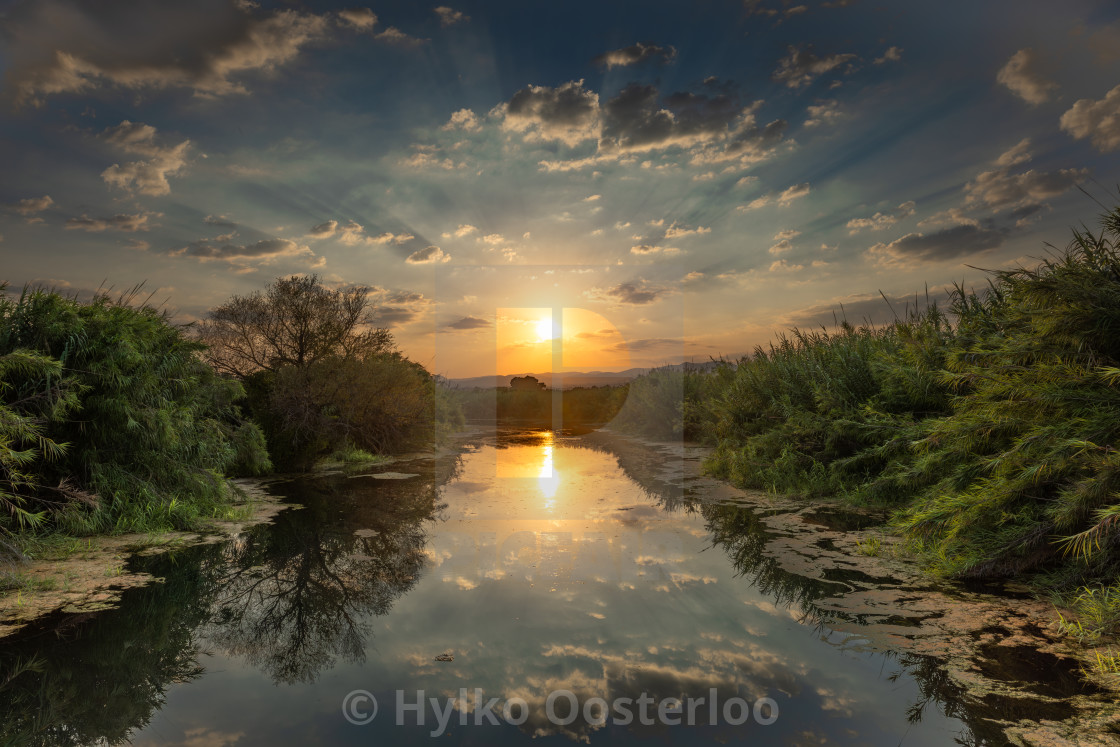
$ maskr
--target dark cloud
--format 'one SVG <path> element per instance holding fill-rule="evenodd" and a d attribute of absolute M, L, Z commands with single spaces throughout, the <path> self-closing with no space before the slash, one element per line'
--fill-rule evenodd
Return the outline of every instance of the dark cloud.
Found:
<path fill-rule="evenodd" d="M 508 103 L 498 107 L 496 112 L 503 117 L 503 127 L 509 130 L 525 132 L 544 140 L 557 140 L 572 145 L 596 137 L 599 114 L 599 98 L 597 93 L 584 88 L 582 80 L 569 82 L 555 88 L 539 86 L 530 86 L 516 92 Z"/>
<path fill-rule="evenodd" d="M 1075 186 L 1088 176 L 1088 169 L 1064 169 L 1053 172 L 1042 172 L 1031 170 L 1017 174 L 1011 173 L 1009 169 L 1001 168 L 980 174 L 966 186 L 968 203 L 982 203 L 995 210 L 1034 204 L 1056 196 Z"/>
<path fill-rule="evenodd" d="M 379 306 L 372 309 L 369 320 L 374 326 L 383 327 L 399 326 L 412 322 L 420 316 L 420 312 L 412 308 L 396 306 Z"/>
<path fill-rule="evenodd" d="M 770 152 L 781 142 L 788 125 L 786 121 L 778 119 L 761 128 L 752 124 L 743 128 L 732 137 L 726 148 L 726 154 L 730 156 L 739 156 L 748 155 L 754 157 Z"/>
<path fill-rule="evenodd" d="M 1002 245 L 1006 239 L 1006 232 L 972 225 L 959 225 L 930 234 L 914 233 L 908 234 L 888 244 L 877 244 L 868 250 L 868 254 L 882 265 L 905 265 L 915 263 L 951 260 L 992 250 Z"/>
<path fill-rule="evenodd" d="M 670 61 L 675 58 L 677 53 L 675 48 L 671 46 L 665 47 L 650 43 L 643 43 L 639 42 L 630 46 L 607 52 L 594 58 L 591 63 L 608 69 L 633 65 L 652 60 L 664 63 Z"/>
<path fill-rule="evenodd" d="M 230 2 L 226 0 L 201 0 L 189 3 L 143 3 L 126 0 L 59 0 L 41 3 L 22 3 L 7 19 L 7 38 L 13 41 L 8 52 L 8 88 L 17 104 L 41 104 L 47 96 L 113 87 L 136 90 L 186 87 L 199 96 L 215 96 L 247 92 L 239 78 L 250 72 L 269 71 L 294 60 L 305 46 L 325 37 L 329 25 L 326 17 L 286 10 L 257 14 L 256 4 Z"/>
<path fill-rule="evenodd" d="M 472 330 L 491 327 L 491 322 L 485 319 L 471 316 L 467 316 L 446 325 L 445 329 L 462 330 Z"/>
<path fill-rule="evenodd" d="M 669 289 L 647 283 L 644 279 L 636 281 L 624 282 L 606 290 L 596 289 L 587 292 L 587 296 L 596 300 L 613 301 L 629 305 L 647 305 L 655 302 L 669 293 Z"/>
<path fill-rule="evenodd" d="M 779 61 L 779 66 L 772 76 L 775 81 L 782 83 L 793 89 L 807 85 L 819 76 L 832 70 L 856 58 L 856 54 L 838 54 L 822 57 L 817 56 L 809 45 L 804 50 L 792 45 L 788 47 L 789 55 Z"/>
<path fill-rule="evenodd" d="M 603 106 L 603 126 L 600 144 L 601 149 L 613 151 L 638 151 L 675 145 L 689 147 L 727 134 L 729 126 L 743 111 L 736 100 L 725 94 L 707 95 L 684 92 L 671 94 L 660 100 L 656 87 L 632 83 Z"/>

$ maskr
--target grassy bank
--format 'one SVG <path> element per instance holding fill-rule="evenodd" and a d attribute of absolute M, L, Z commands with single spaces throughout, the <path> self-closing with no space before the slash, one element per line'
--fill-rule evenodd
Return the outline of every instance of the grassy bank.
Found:
<path fill-rule="evenodd" d="M 1120 207 L 1103 216 L 1098 232 L 1075 231 L 1071 243 L 1033 267 L 990 272 L 989 286 L 979 293 L 957 287 L 943 307 L 932 304 L 882 327 L 843 325 L 833 331 L 791 331 L 755 354 L 712 373 L 660 372 L 660 381 L 634 381 L 630 391 L 673 391 L 683 425 L 669 429 L 713 442 L 709 471 L 740 486 L 807 496 L 840 496 L 852 502 L 890 506 L 894 525 L 935 572 L 957 578 L 1020 577 L 1076 606 L 1095 636 L 1120 622 L 1120 466 Z M 665 419 L 646 417 L 650 425 Z"/>

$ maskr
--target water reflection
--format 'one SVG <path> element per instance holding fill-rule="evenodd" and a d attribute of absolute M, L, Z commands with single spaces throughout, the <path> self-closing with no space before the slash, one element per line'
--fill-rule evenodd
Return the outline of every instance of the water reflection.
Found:
<path fill-rule="evenodd" d="M 385 613 L 421 576 L 428 528 L 444 505 L 438 502 L 437 483 L 450 477 L 454 469 L 438 477 L 429 466 L 428 473 L 385 490 L 377 481 L 345 478 L 295 481 L 279 489 L 298 495 L 304 508 L 282 512 L 274 525 L 254 527 L 234 541 L 133 561 L 164 582 L 126 592 L 119 608 L 96 614 L 54 615 L 0 645 L 0 744 L 57 745 L 123 742 L 163 705 L 168 688 L 203 676 L 202 657 L 216 652 L 248 662 L 278 684 L 312 681 L 339 661 L 362 662 L 369 642 L 369 620 Z"/>
<path fill-rule="evenodd" d="M 553 737 L 628 744 L 646 741 L 893 744 L 999 743 L 987 710 L 966 706 L 936 660 L 852 650 L 830 632 L 815 601 L 846 587 L 788 573 L 764 554 L 766 535 L 755 514 L 740 506 L 697 501 L 685 480 L 667 481 L 658 476 L 673 458 L 631 445 L 521 432 L 474 444 L 462 460 L 414 462 L 397 470 L 417 476 L 394 480 L 343 474 L 291 482 L 275 487 L 304 505 L 232 542 L 143 561 L 164 583 L 126 592 L 120 609 L 89 616 L 58 616 L 0 646 L 0 744 L 84 744 L 97 741 L 154 744 L 235 741 L 273 744 L 427 742 L 428 727 L 396 727 L 390 714 L 361 730 L 343 722 L 337 704 L 348 691 L 366 688 L 391 705 L 396 689 L 444 699 L 478 687 L 489 697 L 525 699 L 532 715 L 523 725 L 460 729 L 457 739 L 497 745 Z M 550 690 L 569 689 L 581 703 L 591 698 L 706 697 L 716 687 L 720 698 L 774 698 L 783 716 L 772 726 L 707 724 L 706 709 L 693 729 L 652 726 L 605 727 L 581 718 L 561 726 L 545 719 L 544 701 Z M 38 668 L 4 677 L 33 658 Z"/>

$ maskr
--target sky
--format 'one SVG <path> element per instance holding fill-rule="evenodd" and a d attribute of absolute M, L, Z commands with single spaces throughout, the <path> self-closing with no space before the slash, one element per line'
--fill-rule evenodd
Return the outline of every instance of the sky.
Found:
<path fill-rule="evenodd" d="M 614 370 L 746 354 L 784 329 L 832 324 L 834 316 L 881 322 L 953 284 L 985 286 L 985 270 L 1027 265 L 1118 202 L 1120 190 L 1120 5 L 1102 0 L 913 3 L 893 0 L 698 0 L 694 2 L 379 2 L 373 5 L 235 1 L 39 0 L 0 4 L 0 278 L 12 291 L 34 283 L 77 294 L 142 285 L 181 322 L 196 320 L 231 297 L 259 291 L 278 277 L 315 272 L 330 287 L 369 286 L 375 324 L 390 327 L 402 351 L 438 374 L 457 377 L 563 370 Z"/>

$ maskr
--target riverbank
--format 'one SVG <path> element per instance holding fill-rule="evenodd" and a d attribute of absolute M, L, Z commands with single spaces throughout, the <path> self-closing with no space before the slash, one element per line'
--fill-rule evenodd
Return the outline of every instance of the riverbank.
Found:
<path fill-rule="evenodd" d="M 662 443 L 601 431 L 583 436 L 581 442 L 614 453 L 623 469 L 672 510 L 746 510 L 759 535 L 758 552 L 740 570 L 756 584 L 797 589 L 787 598 L 791 614 L 802 623 L 816 624 L 834 644 L 854 651 L 871 650 L 896 654 L 902 663 L 942 667 L 943 677 L 934 678 L 942 692 L 928 694 L 943 702 L 966 700 L 974 730 L 1022 747 L 1120 745 L 1120 677 L 1104 675 L 1096 670 L 1096 654 L 1117 651 L 1116 642 L 1104 639 L 1095 647 L 1083 647 L 1060 633 L 1058 608 L 1032 596 L 1027 587 L 1008 582 L 969 586 L 933 577 L 901 549 L 901 540 L 884 529 L 885 513 L 828 499 L 805 500 L 740 489 L 703 474 L 702 464 L 711 449 L 683 442 Z"/>
<path fill-rule="evenodd" d="M 255 525 L 272 522 L 279 512 L 297 506 L 268 491 L 268 485 L 290 479 L 293 475 L 274 475 L 266 478 L 246 478 L 231 481 L 241 490 L 241 497 L 230 506 L 234 515 L 243 514 L 242 518 L 210 521 L 198 532 L 177 531 L 63 538 L 55 538 L 32 560 L 0 563 L 0 575 L 11 588 L 0 591 L 0 640 L 15 633 L 41 617 L 57 611 L 65 613 L 90 613 L 114 607 L 125 590 L 158 581 L 152 575 L 129 566 L 129 557 L 163 553 L 196 545 L 216 543 L 236 538 Z M 367 470 L 374 467 L 389 479 L 399 476 L 390 465 L 419 458 L 438 459 L 457 453 L 462 445 L 486 433 L 486 428 L 465 428 L 436 450 L 388 457 L 378 456 L 370 460 L 321 460 L 314 471 L 323 474 Z"/>
<path fill-rule="evenodd" d="M 25 561 L 11 561 L 0 565 L 0 572 L 10 588 L 0 593 L 0 640 L 45 615 L 57 611 L 68 613 L 89 613 L 113 607 L 126 589 L 149 584 L 156 580 L 151 574 L 129 568 L 128 561 L 131 556 L 161 553 L 196 545 L 219 542 L 235 538 L 251 526 L 268 522 L 289 505 L 267 491 L 267 480 L 247 479 L 234 481 L 243 494 L 231 507 L 244 518 L 212 521 L 197 532 L 134 533 L 52 539 L 35 558 Z"/>

